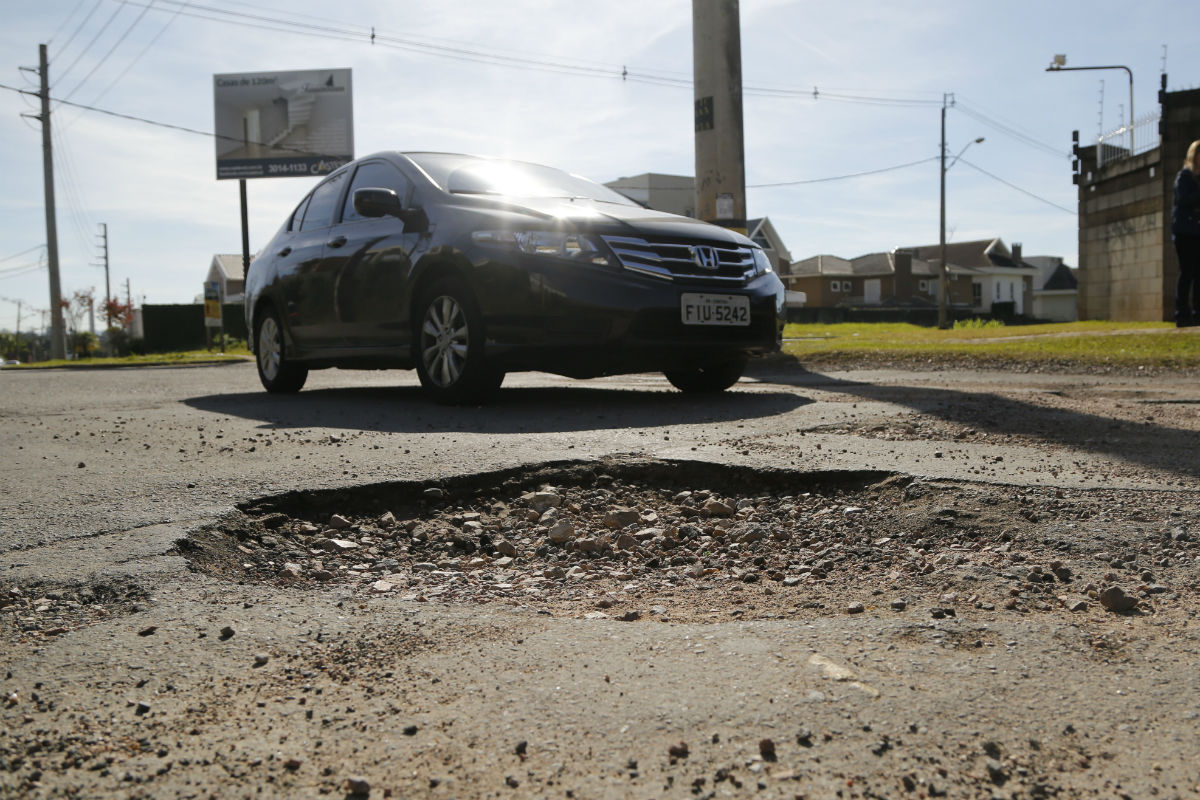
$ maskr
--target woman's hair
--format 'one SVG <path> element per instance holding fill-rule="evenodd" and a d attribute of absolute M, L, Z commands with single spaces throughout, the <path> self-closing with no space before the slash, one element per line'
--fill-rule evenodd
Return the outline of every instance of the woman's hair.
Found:
<path fill-rule="evenodd" d="M 1187 169 L 1194 173 L 1200 172 L 1197 162 L 1200 155 L 1200 138 L 1191 143 L 1187 151 L 1183 166 Z"/>

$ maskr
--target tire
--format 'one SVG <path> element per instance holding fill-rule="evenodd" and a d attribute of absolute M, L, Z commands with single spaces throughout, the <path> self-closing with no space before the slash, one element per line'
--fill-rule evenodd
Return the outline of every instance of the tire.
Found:
<path fill-rule="evenodd" d="M 437 279 L 421 295 L 414 318 L 414 358 L 421 384 L 437 402 L 451 404 L 477 402 L 491 398 L 499 388 L 504 376 L 503 371 L 487 363 L 484 351 L 485 333 L 482 314 L 472 293 L 461 279 L 454 277 Z"/>
<path fill-rule="evenodd" d="M 747 360 L 743 357 L 728 360 L 697 364 L 664 371 L 665 376 L 671 384 L 684 393 L 719 393 L 734 385 L 743 374 Z"/>
<path fill-rule="evenodd" d="M 273 306 L 266 306 L 259 314 L 255 325 L 256 359 L 259 378 L 264 388 L 271 393 L 295 393 L 301 389 L 308 376 L 308 368 L 288 359 L 281 323 L 278 314 Z"/>

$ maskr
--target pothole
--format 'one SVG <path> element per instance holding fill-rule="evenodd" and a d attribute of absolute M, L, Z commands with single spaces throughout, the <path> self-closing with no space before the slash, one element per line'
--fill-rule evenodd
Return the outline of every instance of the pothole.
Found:
<path fill-rule="evenodd" d="M 1194 505 L 1182 511 L 1150 493 L 1037 489 L 951 481 L 924 481 L 884 472 L 805 472 L 753 469 L 712 463 L 614 458 L 595 462 L 570 462 L 468 475 L 432 482 L 399 482 L 340 490 L 295 492 L 249 502 L 179 545 L 196 568 L 225 579 L 305 588 L 348 587 L 359 597 L 388 596 L 416 602 L 511 604 L 553 614 L 629 620 L 763 618 L 913 609 L 936 619 L 953 618 L 956 611 L 1094 611 L 1100 589 L 1116 582 L 1138 598 L 1143 613 L 1178 598 L 1178 590 L 1195 583 Z"/>

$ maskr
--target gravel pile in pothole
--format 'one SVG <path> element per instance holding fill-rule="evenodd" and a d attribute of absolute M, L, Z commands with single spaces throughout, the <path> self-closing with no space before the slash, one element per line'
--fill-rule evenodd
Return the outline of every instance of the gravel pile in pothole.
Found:
<path fill-rule="evenodd" d="M 758 474 L 748 470 L 729 488 L 730 467 L 717 474 L 700 467 L 675 470 L 670 481 L 649 481 L 612 463 L 493 482 L 483 479 L 450 487 L 426 484 L 323 496 L 259 502 L 225 524 L 197 534 L 185 545 L 186 554 L 202 569 L 232 578 L 298 585 L 349 584 L 359 595 L 394 595 L 409 600 L 459 603 L 508 602 L 547 611 L 596 617 L 693 619 L 716 615 L 763 617 L 803 614 L 810 608 L 852 614 L 872 609 L 927 608 L 934 618 L 952 616 L 965 607 L 988 611 L 1145 611 L 1179 600 L 1179 589 L 1196 586 L 1198 546 L 1190 531 L 1196 508 L 1173 508 L 1166 499 L 1135 493 L 1016 489 L 982 484 L 915 481 L 906 476 L 759 476 L 763 492 L 747 493 Z"/>
<path fill-rule="evenodd" d="M 38 637 L 56 637 L 83 626 L 107 619 L 114 615 L 144 610 L 148 596 L 144 588 L 131 583 L 98 583 L 90 585 L 63 586 L 54 584 L 32 583 L 23 586 L 0 584 L 0 636 L 6 641 L 23 641 Z"/>

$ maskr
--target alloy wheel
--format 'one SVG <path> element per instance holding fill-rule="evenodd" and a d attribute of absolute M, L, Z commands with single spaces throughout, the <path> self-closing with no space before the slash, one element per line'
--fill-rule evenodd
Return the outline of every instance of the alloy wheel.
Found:
<path fill-rule="evenodd" d="M 443 295 L 436 298 L 428 305 L 421 331 L 422 358 L 426 373 L 437 386 L 445 388 L 454 385 L 460 378 L 467 363 L 469 336 L 466 314 L 454 296 Z"/>
<path fill-rule="evenodd" d="M 279 374 L 282 357 L 282 340 L 279 328 L 273 316 L 267 315 L 260 325 L 257 356 L 259 367 L 263 377 L 267 381 L 274 381 Z"/>

